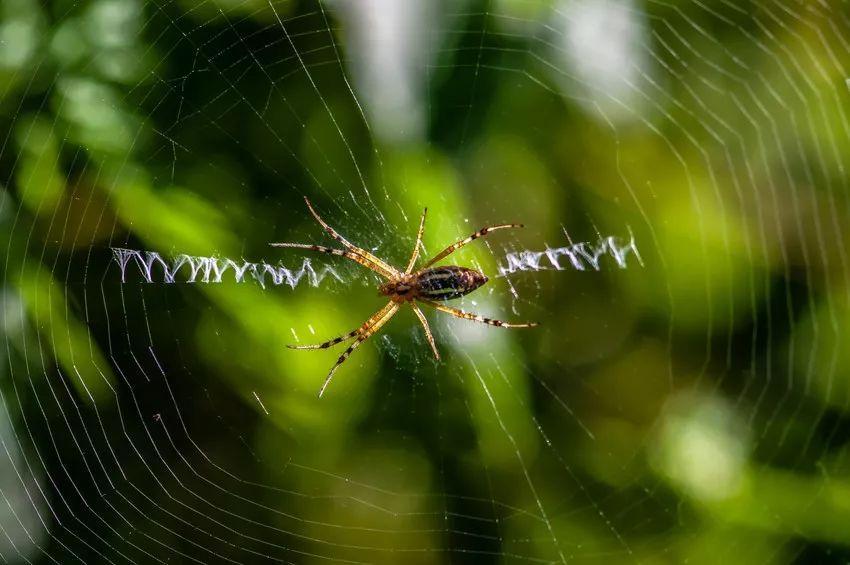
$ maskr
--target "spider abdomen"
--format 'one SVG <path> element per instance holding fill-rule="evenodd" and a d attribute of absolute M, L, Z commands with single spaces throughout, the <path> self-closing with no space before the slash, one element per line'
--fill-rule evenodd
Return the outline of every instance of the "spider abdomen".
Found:
<path fill-rule="evenodd" d="M 488 281 L 487 277 L 482 273 L 476 270 L 458 266 L 443 266 L 424 270 L 418 273 L 412 281 L 416 294 L 421 297 L 432 300 L 449 300 L 463 296 L 475 290 Z"/>

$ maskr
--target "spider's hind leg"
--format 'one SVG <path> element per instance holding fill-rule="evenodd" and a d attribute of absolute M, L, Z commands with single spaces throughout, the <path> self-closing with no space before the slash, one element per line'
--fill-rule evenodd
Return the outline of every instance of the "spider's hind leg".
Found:
<path fill-rule="evenodd" d="M 426 269 L 441 260 L 473 241 L 490 233 L 497 230 L 509 228 L 520 228 L 525 226 L 522 224 L 515 224 L 503 224 L 485 227 L 465 238 L 456 242 L 448 247 L 428 261 L 421 269 Z"/>
<path fill-rule="evenodd" d="M 427 212 L 427 208 L 425 208 L 422 214 L 414 248 L 405 271 L 406 275 L 412 273 L 414 266 L 419 254 L 420 248 L 422 244 L 422 239 Z"/>
<path fill-rule="evenodd" d="M 521 323 L 507 322 L 500 320 L 489 318 L 448 306 L 437 302 L 423 300 L 424 303 L 440 311 L 451 315 L 458 318 L 465 319 L 497 327 L 512 328 L 529 328 L 538 326 L 538 322 L 529 322 Z"/>
<path fill-rule="evenodd" d="M 428 341 L 436 359 L 440 361 L 440 355 L 433 336 L 426 318 L 419 307 L 415 303 L 411 302 L 412 309 L 418 318 L 425 332 Z"/>

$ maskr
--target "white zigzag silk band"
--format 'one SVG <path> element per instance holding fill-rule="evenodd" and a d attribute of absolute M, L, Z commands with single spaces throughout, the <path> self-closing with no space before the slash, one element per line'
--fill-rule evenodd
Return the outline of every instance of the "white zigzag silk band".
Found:
<path fill-rule="evenodd" d="M 567 268 L 560 258 L 567 258 L 569 267 L 579 271 L 592 270 L 597 271 L 601 270 L 601 261 L 603 257 L 608 256 L 612 257 L 616 265 L 621 269 L 627 268 L 627 258 L 630 253 L 634 254 L 636 260 L 643 267 L 643 262 L 632 235 L 628 241 L 624 241 L 614 236 L 602 237 L 594 244 L 588 242 L 572 243 L 568 246 L 556 248 L 547 248 L 543 251 L 535 251 L 527 250 L 505 254 L 505 262 L 499 268 L 499 276 L 506 276 L 521 271 L 563 270 Z"/>
<path fill-rule="evenodd" d="M 241 283 L 251 279 L 264 288 L 270 283 L 276 286 L 284 284 L 294 288 L 304 279 L 310 286 L 317 287 L 328 275 L 342 281 L 337 272 L 331 266 L 324 266 L 318 273 L 313 267 L 310 259 L 305 258 L 300 268 L 296 270 L 264 262 L 258 263 L 219 257 L 203 257 L 180 254 L 169 260 L 164 259 L 159 253 L 121 248 L 112 248 L 113 257 L 121 269 L 121 281 L 126 282 L 127 267 L 132 260 L 138 267 L 145 282 L 161 281 L 165 283 L 178 283 L 178 273 L 183 272 L 185 276 L 180 278 L 179 282 L 192 283 L 221 283 L 224 277 L 233 277 L 234 282 Z M 155 271 L 162 274 L 161 279 Z"/>
<path fill-rule="evenodd" d="M 234 282 L 241 283 L 251 279 L 264 288 L 269 284 L 277 286 L 286 285 L 295 288 L 302 280 L 316 288 L 327 276 L 343 281 L 335 269 L 325 265 L 317 272 L 308 258 L 304 259 L 299 269 L 292 269 L 279 265 L 218 257 L 207 257 L 179 254 L 170 259 L 164 258 L 157 252 L 112 247 L 113 256 L 121 271 L 121 281 L 126 283 L 127 269 L 131 261 L 138 267 L 144 281 L 149 283 L 160 281 L 169 284 L 178 282 L 189 283 L 221 283 L 225 277 L 231 277 Z M 610 256 L 619 268 L 626 269 L 628 255 L 633 254 L 638 263 L 643 267 L 643 262 L 633 237 L 626 242 L 613 236 L 601 237 L 596 243 L 582 242 L 559 248 L 547 248 L 542 251 L 525 250 L 507 253 L 504 261 L 499 267 L 499 277 L 523 271 L 560 270 L 571 268 L 581 271 L 590 270 L 600 271 L 602 257 Z M 562 259 L 567 258 L 566 266 Z"/>

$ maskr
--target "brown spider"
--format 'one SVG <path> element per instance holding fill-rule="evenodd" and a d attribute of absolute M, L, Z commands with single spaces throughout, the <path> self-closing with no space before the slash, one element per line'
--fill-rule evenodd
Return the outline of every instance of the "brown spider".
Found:
<path fill-rule="evenodd" d="M 427 208 L 423 211 L 414 249 L 405 271 L 401 272 L 367 251 L 350 243 L 320 218 L 306 197 L 305 201 L 311 214 L 331 237 L 341 243 L 345 249 L 337 249 L 317 245 L 293 243 L 270 243 L 271 246 L 309 249 L 348 258 L 366 267 L 388 280 L 377 289 L 381 294 L 390 297 L 389 302 L 359 327 L 348 333 L 320 344 L 299 346 L 289 345 L 291 349 L 324 349 L 352 338 L 358 338 L 340 356 L 330 371 L 319 392 L 321 398 L 337 369 L 356 348 L 388 322 L 404 303 L 409 303 L 422 325 L 435 357 L 439 360 L 440 356 L 425 316 L 417 305 L 418 301 L 456 317 L 505 328 L 535 327 L 537 323 L 510 323 L 488 318 L 447 306 L 433 300 L 445 301 L 463 296 L 482 286 L 489 279 L 482 273 L 473 269 L 453 265 L 440 267 L 431 266 L 476 239 L 498 229 L 522 227 L 522 224 L 507 224 L 485 227 L 446 248 L 431 259 L 419 270 L 412 272 L 420 250 Z"/>

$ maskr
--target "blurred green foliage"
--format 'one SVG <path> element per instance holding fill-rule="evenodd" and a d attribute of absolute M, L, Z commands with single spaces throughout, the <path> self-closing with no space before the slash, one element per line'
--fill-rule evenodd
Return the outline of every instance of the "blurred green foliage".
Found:
<path fill-rule="evenodd" d="M 97 0 L 5 0 L 0 11 L 0 115 L 6 136 L 0 152 L 3 329 L 0 440 L 8 457 L 0 465 L 2 560 L 9 562 L 218 562 L 350 560 L 372 562 L 846 562 L 850 556 L 848 288 L 847 69 L 850 62 L 843 5 L 522 1 L 442 2 L 425 22 L 433 45 L 386 45 L 380 54 L 433 51 L 421 74 L 424 132 L 386 132 L 374 125 L 375 108 L 352 64 L 357 33 L 377 38 L 380 29 L 350 15 L 367 3 Z M 343 365 L 323 400 L 315 395 L 337 353 L 291 352 L 284 344 L 324 339 L 354 328 L 381 306 L 376 277 L 333 259 L 313 258 L 315 265 L 333 264 L 342 275 L 317 287 L 122 282 L 110 246 L 300 265 L 302 254 L 268 247 L 270 241 L 328 242 L 302 205 L 305 194 L 347 238 L 403 266 L 422 207 L 430 209 L 423 245 L 431 253 L 487 223 L 521 221 L 529 227 L 463 248 L 451 260 L 481 268 L 492 280 L 462 306 L 500 318 L 540 320 L 535 331 L 506 331 L 430 316 L 444 360 L 434 364 L 414 316 L 406 310 Z M 620 270 L 605 261 L 600 271 L 540 271 L 495 278 L 504 250 L 543 249 L 632 231 L 645 263 Z M 568 52 L 582 18 L 600 6 L 630 26 L 594 46 L 601 62 L 618 36 L 635 39 L 625 52 L 624 82 L 588 75 Z M 388 69 L 382 89 L 416 89 Z"/>

